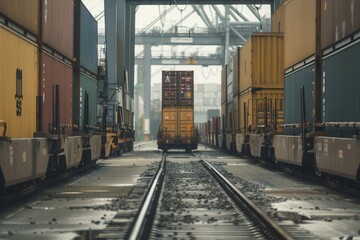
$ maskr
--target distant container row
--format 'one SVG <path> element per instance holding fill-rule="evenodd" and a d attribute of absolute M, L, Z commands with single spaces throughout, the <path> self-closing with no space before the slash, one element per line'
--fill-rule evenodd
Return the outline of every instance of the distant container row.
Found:
<path fill-rule="evenodd" d="M 95 20 L 80 1 L 32 0 L 28 1 L 10 0 L 0 1 L 0 35 L 1 43 L 0 48 L 1 52 L 0 63 L 0 97 L 1 101 L 0 114 L 0 119 L 7 123 L 6 137 L 21 138 L 32 137 L 35 132 L 51 133 L 59 126 L 63 134 L 72 134 L 74 116 L 79 119 L 77 128 L 81 131 L 85 125 L 97 125 L 97 119 L 97 24 Z M 76 5 L 80 11 L 81 35 L 80 39 L 75 38 L 74 16 Z M 75 42 L 80 48 L 80 55 L 73 54 Z M 41 26 L 37 23 L 41 12 L 42 20 Z M 80 58 L 80 66 L 75 62 Z M 37 34 L 41 32 L 41 39 Z M 35 35 L 29 35 L 28 32 Z"/>

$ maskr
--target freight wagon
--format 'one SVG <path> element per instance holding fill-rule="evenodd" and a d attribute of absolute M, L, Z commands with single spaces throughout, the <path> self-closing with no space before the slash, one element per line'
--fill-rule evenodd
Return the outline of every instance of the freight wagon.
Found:
<path fill-rule="evenodd" d="M 193 95 L 194 91 L 193 89 L 194 83 L 193 71 L 162 71 L 162 117 L 161 124 L 158 131 L 158 148 L 165 152 L 170 149 L 185 149 L 188 153 L 197 148 L 199 139 L 198 131 L 195 127 L 194 122 L 194 99 Z"/>
<path fill-rule="evenodd" d="M 360 11 L 360 2 L 351 0 L 342 2 L 327 0 L 318 1 L 304 0 L 289 0 L 282 3 L 273 17 L 273 31 L 284 33 L 284 44 L 265 44 L 255 44 L 249 45 L 250 39 L 234 56 L 233 76 L 239 76 L 233 80 L 234 108 L 231 113 L 226 107 L 222 108 L 222 119 L 227 120 L 226 127 L 232 126 L 227 132 L 235 133 L 236 149 L 229 149 L 237 155 L 260 159 L 295 169 L 301 169 L 313 174 L 342 182 L 352 183 L 360 180 L 359 136 L 360 128 L 360 95 L 358 95 L 360 70 L 357 66 L 357 59 L 360 55 L 360 18 L 354 12 Z M 263 62 L 260 58 L 271 52 L 280 58 Z M 209 136 L 212 131 L 204 126 L 202 136 Z M 225 84 L 221 94 L 224 101 L 228 93 Z M 228 151 L 230 144 L 224 144 L 221 147 Z M 215 145 L 205 137 L 205 144 Z M 315 19 L 323 19 L 319 25 Z M 218 136 L 224 136 L 219 129 Z M 233 139 L 228 136 L 225 141 Z M 262 45 L 266 49 L 259 49 Z M 209 121 L 203 125 L 210 125 Z M 233 119 L 233 124 L 228 120 Z"/>
<path fill-rule="evenodd" d="M 133 104 L 127 90 L 122 95 L 124 105 L 120 105 L 125 113 L 121 115 L 125 121 L 119 123 L 123 126 L 120 130 L 98 125 L 97 106 L 97 82 L 98 78 L 97 55 L 97 22 L 80 0 L 67 0 L 63 1 L 51 0 L 44 1 L 40 0 L 23 1 L 19 0 L 1 0 L 0 5 L 0 53 L 0 116 L 0 190 L 15 188 L 28 182 L 34 182 L 94 162 L 101 157 L 105 158 L 125 150 L 131 150 L 134 138 L 132 127 L 133 116 L 132 114 Z"/>

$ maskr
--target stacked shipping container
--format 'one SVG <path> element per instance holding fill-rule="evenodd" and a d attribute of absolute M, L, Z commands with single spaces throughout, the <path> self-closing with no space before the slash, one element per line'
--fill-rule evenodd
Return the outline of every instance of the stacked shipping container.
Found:
<path fill-rule="evenodd" d="M 194 124 L 194 88 L 193 90 L 194 82 L 193 71 L 162 71 L 162 123 L 159 134 L 158 143 L 160 149 L 167 151 L 167 149 L 176 148 L 190 150 L 197 148 L 197 136 Z"/>
<path fill-rule="evenodd" d="M 283 35 L 276 33 L 253 33 L 241 50 L 238 68 L 240 69 L 239 80 L 239 92 L 237 105 L 240 110 L 239 123 L 233 123 L 240 128 L 244 132 L 248 131 L 248 126 L 255 126 L 264 125 L 265 117 L 267 113 L 269 120 L 268 124 L 270 125 L 271 116 L 282 110 L 281 103 L 283 100 L 284 77 L 283 72 L 284 57 L 283 46 Z"/>

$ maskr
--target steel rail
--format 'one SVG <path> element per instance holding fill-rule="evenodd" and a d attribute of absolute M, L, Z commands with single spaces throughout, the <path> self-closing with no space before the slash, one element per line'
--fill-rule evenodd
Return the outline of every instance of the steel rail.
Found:
<path fill-rule="evenodd" d="M 235 202 L 239 204 L 244 205 L 248 208 L 250 208 L 252 213 L 255 213 L 255 215 L 261 223 L 263 223 L 272 234 L 278 239 L 293 239 L 293 237 L 283 229 L 276 223 L 265 213 L 249 199 L 234 185 L 225 177 L 209 163 L 206 160 L 200 159 L 203 164 L 211 173 L 216 179 L 220 181 L 222 186 L 226 188 L 225 190 L 229 190 L 234 196 L 231 196 Z"/>
<path fill-rule="evenodd" d="M 161 182 L 163 179 L 164 175 L 166 158 L 166 154 L 164 152 L 162 159 L 162 161 L 160 165 L 156 175 L 151 184 L 151 186 L 148 192 L 140 210 L 139 210 L 137 218 L 131 231 L 128 239 L 132 240 L 143 239 L 143 235 L 149 218 L 151 214 L 151 208 L 154 208 L 155 203 L 157 203 L 154 196 L 158 193 L 161 188 Z"/>

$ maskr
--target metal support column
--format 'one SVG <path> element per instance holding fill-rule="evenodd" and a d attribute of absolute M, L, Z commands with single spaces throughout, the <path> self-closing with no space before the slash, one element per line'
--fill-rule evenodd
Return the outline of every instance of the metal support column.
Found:
<path fill-rule="evenodd" d="M 150 118 L 151 98 L 151 61 L 151 45 L 149 44 L 145 44 L 144 47 L 144 98 L 144 121 L 145 125 L 144 128 L 144 132 L 145 140 L 148 136 L 149 138 L 150 130 Z"/>
<path fill-rule="evenodd" d="M 126 9 L 126 0 L 117 0 L 116 8 L 116 12 L 117 16 L 116 21 L 117 26 L 116 27 L 117 32 L 116 36 L 117 52 L 116 50 L 117 56 L 117 73 L 118 71 L 117 78 L 117 82 L 124 90 L 124 79 L 125 73 L 124 75 L 126 64 L 126 48 L 129 46 L 128 39 L 126 36 L 126 22 L 127 24 L 126 16 L 127 18 Z M 108 29 L 107 32 L 109 31 Z"/>
<path fill-rule="evenodd" d="M 115 95 L 116 87 L 118 86 L 117 71 L 117 18 L 117 0 L 105 0 L 104 4 L 105 12 L 105 26 L 107 30 L 105 35 L 106 49 L 106 73 L 107 89 L 103 89 L 105 90 L 107 95 L 105 98 L 105 102 L 107 102 L 108 109 L 107 114 L 106 122 L 108 127 L 112 127 L 115 128 L 115 112 L 114 112 L 116 100 Z"/>
<path fill-rule="evenodd" d="M 225 5 L 225 24 L 226 28 L 225 43 L 224 56 L 225 64 L 228 64 L 229 62 L 229 49 L 230 31 L 230 27 L 229 10 L 229 5 Z"/>

